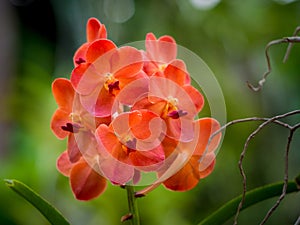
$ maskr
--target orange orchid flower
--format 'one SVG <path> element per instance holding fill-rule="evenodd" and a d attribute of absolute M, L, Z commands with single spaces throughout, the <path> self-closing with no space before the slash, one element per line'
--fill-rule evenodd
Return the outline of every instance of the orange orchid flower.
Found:
<path fill-rule="evenodd" d="M 142 55 L 140 51 L 132 47 L 126 46 L 124 47 L 111 49 L 106 52 L 102 52 L 102 48 L 101 48 L 95 44 L 99 44 L 102 45 L 104 40 L 98 40 L 89 47 L 87 54 L 87 59 L 91 58 L 94 63 L 82 63 L 72 71 L 71 82 L 80 96 L 80 100 L 83 106 L 93 115 L 99 117 L 105 117 L 110 116 L 112 112 L 112 108 L 115 103 L 116 97 L 123 87 L 135 80 L 144 78 L 146 75 L 142 70 L 143 66 Z M 144 86 L 148 86 L 146 82 Z"/>
<path fill-rule="evenodd" d="M 75 92 L 69 80 L 64 78 L 59 78 L 54 80 L 52 84 L 52 91 L 55 99 L 58 105 L 58 108 L 55 112 L 52 118 L 51 123 L 51 128 L 54 134 L 60 139 L 68 137 L 68 151 L 70 159 L 73 163 L 77 161 L 81 154 L 78 145 L 78 138 L 74 138 L 77 136 L 83 136 L 82 139 L 86 139 L 90 135 L 89 133 L 96 129 L 97 126 L 102 123 L 107 123 L 108 125 L 110 121 L 110 117 L 102 118 L 95 118 L 90 115 L 80 104 L 78 96 Z"/>
<path fill-rule="evenodd" d="M 111 163 L 107 163 L 100 162 L 100 166 L 102 170 L 103 174 L 107 175 L 112 182 L 120 184 L 124 184 L 133 178 L 135 170 L 148 171 L 153 171 L 160 166 L 160 164 L 164 159 L 164 151 L 161 143 L 161 139 L 164 135 L 164 124 L 160 118 L 155 114 L 146 110 L 141 110 L 121 114 L 113 120 L 109 126 L 103 124 L 98 127 L 96 131 L 96 136 L 100 147 L 99 147 L 101 159 Z"/>
<path fill-rule="evenodd" d="M 197 185 L 199 181 L 209 175 L 213 170 L 215 163 L 215 154 L 214 152 L 218 146 L 221 138 L 221 133 L 217 134 L 210 140 L 211 135 L 215 132 L 220 129 L 219 123 L 215 120 L 211 118 L 203 118 L 195 121 L 196 131 L 196 138 L 192 142 L 188 143 L 183 143 L 179 144 L 179 148 L 183 151 L 189 151 L 194 150 L 190 158 L 186 164 L 172 176 L 163 182 L 164 186 L 169 189 L 177 191 L 185 191 L 189 190 L 193 188 Z"/>
<path fill-rule="evenodd" d="M 51 128 L 56 137 L 60 139 L 63 139 L 69 135 L 69 131 L 67 130 L 72 130 L 73 128 L 72 123 L 72 119 L 70 116 L 72 112 L 73 108 L 74 98 L 75 92 L 69 80 L 68 80 L 64 78 L 59 78 L 55 80 L 54 80 L 52 84 L 52 92 L 56 101 L 58 108 L 52 117 L 51 124 Z"/>
<path fill-rule="evenodd" d="M 184 61 L 177 59 L 177 45 L 174 39 L 167 35 L 157 38 L 151 33 L 146 34 L 145 51 L 129 46 L 117 47 L 112 40 L 107 39 L 107 32 L 105 26 L 96 19 L 91 17 L 86 24 L 86 41 L 76 52 L 73 59 L 75 67 L 72 72 L 70 80 L 63 78 L 55 79 L 52 85 L 52 91 L 58 107 L 51 120 L 51 129 L 58 139 L 68 138 L 67 149 L 60 156 L 57 161 L 57 167 L 59 171 L 70 179 L 70 184 L 75 197 L 80 200 L 90 200 L 100 195 L 106 188 L 107 180 L 116 185 L 138 184 L 144 174 L 151 172 L 157 175 L 157 181 L 137 194 L 145 194 L 162 184 L 168 189 L 176 191 L 186 191 L 195 187 L 201 179 L 209 175 L 214 170 L 216 150 L 221 138 L 221 134 L 211 135 L 221 128 L 219 123 L 211 118 L 196 119 L 204 104 L 204 98 L 200 92 L 191 85 L 191 78 Z"/>
<path fill-rule="evenodd" d="M 146 36 L 145 44 L 146 50 L 146 52 L 144 52 L 144 60 L 145 62 L 144 67 L 144 71 L 150 76 L 160 71 L 163 71 L 166 66 L 174 60 L 176 59 L 177 53 L 177 46 L 175 41 L 171 36 L 165 35 L 157 39 L 153 33 L 148 33 Z"/>
<path fill-rule="evenodd" d="M 136 102 L 132 109 L 147 109 L 152 111 L 159 115 L 163 119 L 167 125 L 167 135 L 171 138 L 178 140 L 187 142 L 192 140 L 194 136 L 193 131 L 193 126 L 192 124 L 195 116 L 196 116 L 203 106 L 204 102 L 203 96 L 201 95 L 199 91 L 190 85 L 186 85 L 180 86 L 184 83 L 184 79 L 173 79 L 173 80 L 163 77 L 153 76 L 149 78 L 149 92 L 148 97 Z M 174 70 L 174 76 L 177 76 L 176 72 L 181 74 L 180 70 Z"/>
<path fill-rule="evenodd" d="M 158 169 L 158 178 L 156 182 L 137 193 L 137 195 L 145 195 L 157 187 L 162 184 L 168 189 L 175 191 L 187 191 L 193 189 L 199 182 L 202 179 L 209 175 L 213 171 L 215 163 L 215 152 L 221 139 L 221 133 L 213 134 L 220 129 L 219 123 L 215 120 L 211 118 L 202 118 L 194 122 L 195 138 L 190 142 L 179 142 L 173 139 L 167 137 L 163 140 L 162 144 L 164 148 L 166 160 L 164 162 Z"/>
<path fill-rule="evenodd" d="M 59 108 L 55 112 L 51 121 L 51 126 L 52 130 L 57 137 L 61 139 L 67 137 L 68 137 L 67 150 L 61 154 L 57 162 L 57 169 L 64 175 L 70 177 L 70 181 L 73 193 L 78 200 L 89 200 L 96 197 L 102 193 L 106 186 L 106 180 L 89 166 L 82 156 L 82 154 L 89 155 L 95 154 L 97 147 L 93 141 L 94 136 L 92 135 L 91 131 L 96 129 L 99 124 L 111 122 L 109 118 L 97 119 L 90 116 L 80 105 L 77 94 L 75 92 L 69 80 L 62 78 L 57 78 L 52 85 L 52 91 Z"/>
<path fill-rule="evenodd" d="M 107 33 L 105 25 L 101 24 L 96 18 L 90 18 L 87 23 L 86 28 L 87 42 L 82 45 L 76 52 L 73 58 L 74 64 L 76 66 L 77 66 L 82 63 L 86 62 L 86 53 L 88 48 L 91 44 L 94 41 L 100 39 L 106 39 L 107 37 Z"/>
<path fill-rule="evenodd" d="M 81 156 L 80 151 L 75 140 L 74 133 L 78 132 L 80 128 L 79 124 L 73 122 L 73 118 L 76 114 L 73 114 L 73 108 L 75 92 L 69 80 L 62 78 L 57 78 L 52 84 L 52 91 L 59 108 L 55 112 L 52 118 L 51 123 L 51 128 L 53 132 L 59 139 L 64 139 L 62 138 L 68 137 L 68 144 L 67 151 L 70 161 L 74 162 L 78 161 Z"/>

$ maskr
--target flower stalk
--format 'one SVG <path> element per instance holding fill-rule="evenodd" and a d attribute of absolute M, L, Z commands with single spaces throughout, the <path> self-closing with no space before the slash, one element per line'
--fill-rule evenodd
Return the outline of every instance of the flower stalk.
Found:
<path fill-rule="evenodd" d="M 121 218 L 122 223 L 123 222 L 129 220 L 130 220 L 132 225 L 140 225 L 139 211 L 138 210 L 137 199 L 135 195 L 134 187 L 131 185 L 126 185 L 125 188 L 127 192 L 127 196 L 129 209 L 129 214 L 126 215 Z"/>

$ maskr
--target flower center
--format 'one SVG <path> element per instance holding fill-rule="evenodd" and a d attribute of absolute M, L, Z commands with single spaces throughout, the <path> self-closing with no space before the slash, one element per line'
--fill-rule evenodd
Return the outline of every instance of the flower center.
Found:
<path fill-rule="evenodd" d="M 122 148 L 124 152 L 128 155 L 132 152 L 135 152 L 136 150 L 136 145 L 137 141 L 136 138 L 134 138 L 130 139 L 130 137 L 126 137 L 125 144 L 122 144 Z"/>
<path fill-rule="evenodd" d="M 168 103 L 174 107 L 176 107 L 178 103 L 178 99 L 171 96 L 169 96 L 168 99 Z"/>
<path fill-rule="evenodd" d="M 188 114 L 187 111 L 179 110 L 175 110 L 170 112 L 166 115 L 174 119 L 178 119 L 180 117 L 184 116 Z"/>
<path fill-rule="evenodd" d="M 82 120 L 81 121 L 81 116 L 78 114 L 73 112 L 69 114 L 69 117 L 72 122 L 73 120 L 73 123 L 79 123 L 80 124 Z"/>
<path fill-rule="evenodd" d="M 165 118 L 169 117 L 173 119 L 178 119 L 180 117 L 184 116 L 188 114 L 187 111 L 182 110 L 177 108 L 178 103 L 178 99 L 171 96 L 169 96 L 165 107 L 163 111 L 162 117 Z"/>
<path fill-rule="evenodd" d="M 160 71 L 164 71 L 167 66 L 167 64 L 162 64 L 158 66 L 158 70 Z"/>
<path fill-rule="evenodd" d="M 109 73 L 106 75 L 106 79 L 104 84 L 104 88 L 111 94 L 115 96 L 120 89 L 119 85 L 119 81 L 116 79 L 114 77 L 111 73 Z"/>
<path fill-rule="evenodd" d="M 178 99 L 175 98 L 171 96 L 169 96 L 167 100 L 167 102 L 163 110 L 162 117 L 165 118 L 166 118 L 171 111 L 173 111 L 177 110 Z"/>

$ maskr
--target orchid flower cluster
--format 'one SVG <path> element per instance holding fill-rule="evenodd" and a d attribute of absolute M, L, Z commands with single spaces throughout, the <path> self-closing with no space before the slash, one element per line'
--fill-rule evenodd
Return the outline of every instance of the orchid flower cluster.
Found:
<path fill-rule="evenodd" d="M 129 46 L 118 47 L 115 43 L 107 38 L 106 27 L 95 18 L 90 18 L 87 23 L 87 40 L 76 52 L 73 59 L 74 67 L 70 79 L 58 78 L 53 81 L 52 91 L 58 107 L 52 118 L 51 125 L 52 130 L 59 139 L 67 138 L 67 149 L 59 157 L 57 161 L 57 167 L 59 171 L 70 179 L 70 185 L 75 197 L 80 200 L 90 200 L 97 197 L 105 191 L 108 181 L 115 185 L 136 185 L 145 184 L 143 177 L 153 173 L 156 177 L 143 189 L 138 192 L 142 196 L 162 184 L 168 189 L 176 191 L 186 191 L 195 187 L 201 179 L 209 175 L 213 170 L 215 163 L 215 153 L 221 138 L 221 134 L 214 135 L 211 140 L 210 136 L 220 128 L 219 122 L 212 118 L 206 118 L 196 119 L 204 104 L 204 97 L 198 90 L 191 85 L 191 78 L 184 62 L 177 58 L 177 46 L 175 40 L 169 36 L 163 36 L 157 39 L 153 33 L 147 33 L 145 41 L 145 50 Z"/>

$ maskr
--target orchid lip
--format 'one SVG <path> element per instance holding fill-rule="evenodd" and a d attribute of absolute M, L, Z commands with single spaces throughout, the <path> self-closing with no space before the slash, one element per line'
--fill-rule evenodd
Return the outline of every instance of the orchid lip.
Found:
<path fill-rule="evenodd" d="M 126 141 L 126 147 L 131 148 L 129 149 L 134 149 L 135 151 L 136 147 L 137 140 L 138 139 L 134 138 L 131 140 Z"/>
<path fill-rule="evenodd" d="M 66 123 L 66 126 L 61 126 L 61 129 L 65 131 L 67 131 L 71 133 L 78 133 L 81 127 L 79 124 Z"/>
<path fill-rule="evenodd" d="M 79 58 L 75 61 L 78 65 L 82 63 L 85 63 L 87 61 L 85 60 L 84 59 L 80 57 L 81 58 Z"/>
<path fill-rule="evenodd" d="M 188 114 L 188 112 L 183 110 L 174 110 L 170 112 L 169 112 L 167 116 L 172 118 L 174 119 L 178 119 L 180 117 L 184 116 Z"/>
<path fill-rule="evenodd" d="M 109 93 L 112 94 L 113 94 L 113 91 L 116 90 L 120 90 L 119 83 L 119 81 L 115 81 L 115 82 L 108 84 Z"/>

